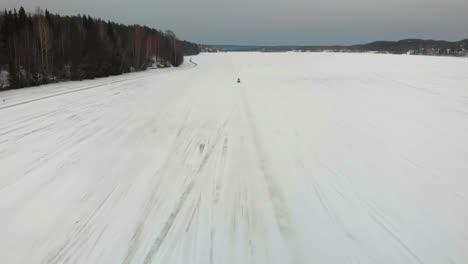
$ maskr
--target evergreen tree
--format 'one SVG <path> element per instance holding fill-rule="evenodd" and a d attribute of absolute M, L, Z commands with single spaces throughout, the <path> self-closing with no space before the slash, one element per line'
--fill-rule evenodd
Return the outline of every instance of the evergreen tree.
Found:
<path fill-rule="evenodd" d="M 175 34 L 171 31 L 162 32 L 146 27 L 137 25 L 127 26 L 86 16 L 61 16 L 52 14 L 47 10 L 43 11 L 38 8 L 34 14 L 28 14 L 22 6 L 18 11 L 4 11 L 0 16 L 0 69 L 7 69 L 9 73 L 9 88 L 16 88 L 63 80 L 78 80 L 119 74 L 134 70 L 143 70 L 153 62 L 153 57 L 166 66 L 177 66 L 183 63 L 183 56 L 197 54 L 199 50 L 198 45 L 178 40 Z"/>

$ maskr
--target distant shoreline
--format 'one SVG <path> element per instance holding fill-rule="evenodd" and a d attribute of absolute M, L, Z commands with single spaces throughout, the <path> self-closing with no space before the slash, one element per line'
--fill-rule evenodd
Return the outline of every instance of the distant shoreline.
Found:
<path fill-rule="evenodd" d="M 371 52 L 397 54 L 426 55 L 441 56 L 447 56 L 468 57 L 468 39 L 457 41 L 430 40 L 416 39 L 403 39 L 405 40 L 393 41 L 377 41 L 365 44 L 351 45 L 285 45 L 273 46 L 263 45 L 201 45 L 201 52 L 226 52 L 249 51 L 272 52 L 298 51 L 299 52 L 319 52 L 323 51 L 338 52 Z"/>

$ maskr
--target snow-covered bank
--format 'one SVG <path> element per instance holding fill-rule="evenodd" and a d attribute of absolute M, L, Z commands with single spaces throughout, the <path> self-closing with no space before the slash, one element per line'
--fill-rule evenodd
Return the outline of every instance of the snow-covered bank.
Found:
<path fill-rule="evenodd" d="M 0 259 L 5 263 L 414 263 L 468 263 L 468 63 L 465 59 L 365 54 L 305 53 L 225 53 L 199 55 L 192 60 L 199 66 L 148 72 L 78 83 L 66 83 L 1 93 L 11 106 L 0 108 Z M 71 89 L 80 89 L 85 85 L 92 88 L 50 96 Z"/>
<path fill-rule="evenodd" d="M 87 79 L 79 81 L 67 81 L 44 85 L 39 86 L 25 87 L 25 88 L 0 91 L 0 109 L 14 106 L 18 104 L 21 104 L 41 99 L 88 89 L 93 89 L 99 87 L 146 77 L 155 75 L 156 74 L 174 70 L 173 68 L 162 68 L 152 69 L 150 68 L 144 71 L 133 72 L 104 78 L 98 78 L 91 80 Z M 186 62 L 178 67 L 178 69 L 187 69 L 197 66 L 192 61 L 192 56 L 185 56 Z"/>

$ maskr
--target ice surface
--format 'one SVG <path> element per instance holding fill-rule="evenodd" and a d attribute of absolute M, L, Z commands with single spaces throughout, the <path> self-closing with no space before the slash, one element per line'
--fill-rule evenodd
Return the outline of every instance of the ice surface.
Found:
<path fill-rule="evenodd" d="M 0 93 L 0 263 L 13 263 L 280 263 L 468 263 L 468 63 L 467 59 L 396 55 L 317 53 L 229 53 L 199 55 L 179 69 L 155 70 L 90 81 L 63 83 Z"/>

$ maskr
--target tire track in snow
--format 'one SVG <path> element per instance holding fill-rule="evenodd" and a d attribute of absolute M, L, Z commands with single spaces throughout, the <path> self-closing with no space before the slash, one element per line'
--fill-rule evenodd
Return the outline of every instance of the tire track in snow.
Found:
<path fill-rule="evenodd" d="M 150 194 L 149 197 L 145 203 L 144 209 L 142 215 L 138 218 L 142 219 L 138 223 L 133 234 L 125 257 L 123 263 L 127 264 L 132 263 L 133 259 L 136 254 L 141 242 L 141 237 L 143 233 L 145 226 L 149 218 L 153 211 L 158 208 L 157 203 L 158 194 L 160 190 L 161 182 L 161 177 L 158 177 L 158 180 L 157 180 L 153 190 Z M 176 148 L 177 142 L 175 141 L 172 145 L 171 150 L 167 156 L 165 160 L 161 169 L 157 170 L 153 176 L 154 177 L 162 172 L 163 174 L 167 173 L 170 161 L 173 157 Z M 181 131 L 183 126 L 178 130 Z"/>
<path fill-rule="evenodd" d="M 413 251 L 413 250 L 397 233 L 393 231 L 389 224 L 385 223 L 386 221 L 385 217 L 374 208 L 369 201 L 366 200 L 359 195 L 358 194 L 358 198 L 368 207 L 369 211 L 369 215 L 374 222 L 383 230 L 398 244 L 406 251 L 409 256 L 414 259 L 417 263 L 422 264 L 426 263 Z"/>
<path fill-rule="evenodd" d="M 275 180 L 267 161 L 265 152 L 258 135 L 258 131 L 255 124 L 250 106 L 245 93 L 245 89 L 244 85 L 240 85 L 241 103 L 245 113 L 254 142 L 257 153 L 258 162 L 259 164 L 266 183 L 269 196 L 273 206 L 276 223 L 283 238 L 288 239 L 293 239 L 295 236 L 295 232 L 292 226 L 287 206 L 284 197 Z"/>
<path fill-rule="evenodd" d="M 140 245 L 143 232 L 146 224 L 154 209 L 157 209 L 156 203 L 157 203 L 158 194 L 161 185 L 162 177 L 158 177 L 158 181 L 156 182 L 155 186 L 148 199 L 146 199 L 144 210 L 132 236 L 129 247 L 122 263 L 132 263 L 134 257 Z M 184 129 L 185 129 L 191 113 L 189 109 L 176 133 L 176 138 L 172 144 L 161 168 L 156 171 L 153 177 L 157 177 L 158 174 L 166 175 L 169 168 L 170 162 L 174 157 L 177 149 L 180 145 L 180 138 Z M 181 100 L 180 99 L 188 87 L 185 84 L 162 106 L 154 120 L 151 122 L 157 123 L 167 112 L 170 106 L 174 106 L 177 100 Z"/>
<path fill-rule="evenodd" d="M 145 264 L 152 263 L 153 256 L 158 252 L 161 246 L 168 234 L 176 218 L 192 190 L 195 183 L 196 182 L 192 179 L 183 192 L 178 201 L 175 207 L 165 222 L 163 227 L 153 244 L 145 258 L 144 261 Z"/>
<path fill-rule="evenodd" d="M 190 64 L 191 63 L 195 66 L 193 67 L 197 67 L 199 65 L 192 60 L 194 58 L 190 58 L 189 62 L 190 60 Z"/>
<path fill-rule="evenodd" d="M 184 118 L 175 134 L 176 136 L 161 167 L 154 173 L 153 178 L 158 178 L 159 179 L 154 186 L 150 194 L 144 203 L 145 205 L 141 215 L 132 236 L 126 253 L 122 263 L 133 263 L 134 259 L 137 254 L 137 251 L 141 248 L 142 239 L 146 226 L 154 213 L 159 207 L 161 205 L 158 200 L 158 196 L 162 186 L 163 178 L 167 175 L 170 168 L 170 162 L 176 157 L 177 149 L 186 144 L 185 140 L 181 137 L 183 132 L 187 128 L 187 123 L 191 114 L 191 110 L 187 110 Z M 184 84 L 180 89 L 178 89 L 170 99 L 164 100 L 165 102 L 154 118 L 150 123 L 158 123 L 162 121 L 161 118 L 165 118 L 170 110 L 176 105 L 178 105 L 177 101 L 180 101 L 189 86 Z M 163 232 L 169 231 L 171 225 L 167 224 L 169 228 Z"/>
<path fill-rule="evenodd" d="M 186 202 L 188 197 L 192 192 L 194 187 L 197 182 L 197 178 L 202 174 L 215 149 L 219 144 L 221 140 L 222 136 L 222 131 L 226 126 L 230 119 L 230 115 L 224 122 L 221 127 L 217 132 L 215 138 L 213 142 L 204 153 L 205 153 L 197 169 L 190 177 L 190 181 L 184 189 L 175 206 L 169 216 L 166 220 L 162 229 L 159 233 L 149 251 L 146 255 L 144 259 L 143 263 L 147 264 L 152 263 L 154 257 L 159 251 L 174 223 L 182 208 Z"/>
<path fill-rule="evenodd" d="M 145 75 L 147 76 L 142 76 L 130 78 L 127 79 L 114 81 L 101 84 L 88 86 L 68 91 L 62 92 L 57 93 L 41 97 L 28 100 L 8 105 L 0 107 L 0 110 L 8 109 L 9 108 L 22 105 L 39 101 L 59 96 L 82 91 L 100 87 L 114 84 L 127 81 L 139 79 L 151 76 L 152 75 Z"/>
<path fill-rule="evenodd" d="M 75 89 L 68 91 L 60 92 L 49 95 L 36 98 L 16 103 L 11 104 L 4 106 L 0 106 L 0 110 L 2 110 L 14 107 L 43 100 L 56 97 L 59 96 L 82 91 L 100 87 L 128 81 L 140 79 L 153 76 L 153 74 L 147 74 L 147 75 L 129 78 L 113 81 L 99 84 L 95 85 L 87 86 Z M 192 61 L 192 58 L 190 58 L 190 62 L 193 66 L 189 67 L 181 68 L 186 70 L 194 68 L 198 66 L 198 64 Z M 34 89 L 34 87 L 30 87 L 28 88 Z"/>

